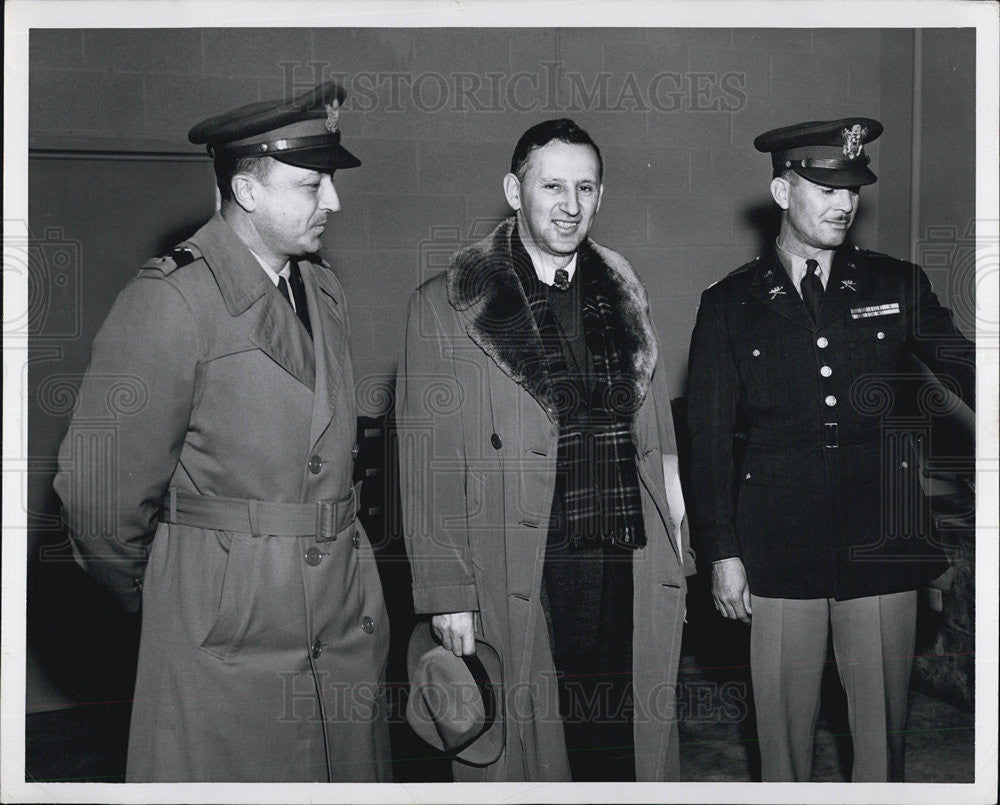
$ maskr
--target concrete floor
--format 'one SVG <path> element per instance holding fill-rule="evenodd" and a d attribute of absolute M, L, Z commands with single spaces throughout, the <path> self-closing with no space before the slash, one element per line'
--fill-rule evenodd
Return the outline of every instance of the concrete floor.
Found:
<path fill-rule="evenodd" d="M 681 779 L 686 782 L 745 782 L 759 780 L 759 761 L 752 703 L 743 693 L 750 691 L 750 678 L 745 669 L 730 669 L 721 683 L 722 670 L 702 670 L 691 655 L 682 658 L 679 679 L 682 705 L 689 711 L 680 724 Z M 917 783 L 966 783 L 974 781 L 974 713 L 935 698 L 919 690 L 911 690 L 906 739 L 905 781 Z M 813 782 L 846 782 L 850 780 L 851 745 L 846 717 L 846 704 L 832 665 L 824 679 L 822 708 L 815 741 Z"/>
<path fill-rule="evenodd" d="M 679 679 L 681 777 L 684 782 L 747 782 L 760 778 L 749 675 L 745 668 L 704 668 L 691 653 L 682 657 Z M 119 703 L 29 715 L 26 749 L 26 775 L 28 780 L 113 782 L 123 780 L 128 704 Z M 912 692 L 907 733 L 906 782 L 973 782 L 974 714 L 917 690 Z M 814 782 L 848 782 L 852 757 L 840 684 L 832 667 L 824 682 L 823 705 L 815 743 Z M 403 724 L 393 724 L 396 777 L 401 781 L 441 781 L 450 779 L 449 762 L 413 736 Z"/>

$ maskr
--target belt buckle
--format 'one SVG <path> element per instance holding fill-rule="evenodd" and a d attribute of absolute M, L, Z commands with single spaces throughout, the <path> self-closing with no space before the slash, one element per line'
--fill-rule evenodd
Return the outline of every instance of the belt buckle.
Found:
<path fill-rule="evenodd" d="M 315 537 L 317 542 L 324 542 L 336 540 L 336 503 L 331 501 L 317 501 L 316 506 L 316 533 Z"/>
<path fill-rule="evenodd" d="M 829 422 L 824 424 L 825 436 L 825 447 L 830 448 L 835 448 L 839 446 L 838 422 Z"/>

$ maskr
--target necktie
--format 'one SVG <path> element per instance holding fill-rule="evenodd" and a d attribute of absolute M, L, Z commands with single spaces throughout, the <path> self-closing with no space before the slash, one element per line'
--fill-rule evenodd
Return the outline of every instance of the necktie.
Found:
<path fill-rule="evenodd" d="M 566 291 L 569 287 L 569 279 L 568 270 L 560 268 L 555 271 L 553 286 L 561 291 Z"/>
<path fill-rule="evenodd" d="M 312 335 L 310 318 L 309 316 L 304 284 L 299 267 L 296 261 L 292 260 L 290 268 L 290 282 L 292 294 L 295 302 L 296 313 L 311 338 Z"/>
<path fill-rule="evenodd" d="M 809 258 L 806 262 L 806 272 L 801 281 L 800 287 L 804 303 L 814 323 L 818 321 L 820 309 L 824 291 L 822 283 L 817 273 L 818 261 Z"/>
<path fill-rule="evenodd" d="M 311 337 L 312 336 L 310 319 L 308 312 L 303 280 L 299 269 L 296 263 L 292 262 L 290 270 L 291 288 L 291 293 L 294 297 L 294 308 L 297 316 Z M 290 305 L 293 305 L 289 292 L 289 284 L 284 277 L 279 275 L 278 290 Z"/>

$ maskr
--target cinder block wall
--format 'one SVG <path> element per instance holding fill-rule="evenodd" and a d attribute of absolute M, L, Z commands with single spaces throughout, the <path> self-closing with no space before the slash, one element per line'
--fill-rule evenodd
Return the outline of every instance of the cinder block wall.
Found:
<path fill-rule="evenodd" d="M 79 260 L 78 328 L 61 341 L 55 315 L 47 323 L 56 335 L 44 341 L 29 379 L 34 392 L 48 375 L 81 373 L 91 341 L 115 294 L 146 258 L 189 234 L 212 212 L 212 170 L 185 137 L 192 123 L 238 105 L 298 93 L 323 78 L 339 77 L 350 91 L 340 122 L 345 144 L 363 159 L 364 167 L 336 175 L 343 208 L 328 227 L 324 250 L 347 289 L 352 319 L 352 344 L 362 413 L 379 414 L 388 408 L 406 301 L 413 289 L 455 249 L 507 214 L 500 187 L 515 141 L 526 128 L 547 117 L 570 116 L 591 132 L 605 154 L 605 196 L 592 237 L 629 257 L 647 285 L 673 397 L 684 395 L 688 340 L 701 290 L 759 252 L 771 221 L 769 159 L 751 148 L 753 136 L 772 126 L 856 114 L 880 118 L 887 131 L 870 150 L 880 183 L 865 189 L 853 238 L 861 245 L 905 257 L 929 229 L 943 233 L 947 254 L 933 278 L 941 296 L 961 304 L 963 326 L 971 327 L 974 302 L 965 285 L 955 285 L 956 239 L 974 217 L 974 97 L 971 92 L 974 32 L 924 32 L 924 63 L 914 63 L 914 32 L 905 30 L 821 29 L 301 29 L 33 30 L 30 37 L 30 220 L 33 237 L 41 239 L 50 230 L 73 245 Z M 66 423 L 66 413 L 40 407 L 33 393 L 30 405 L 32 454 L 50 460 Z M 29 508 L 42 518 L 52 510 L 51 473 L 40 472 L 29 479 Z M 916 123 L 926 150 L 914 153 L 914 70 L 924 70 L 923 116 Z M 44 688 L 44 673 L 33 673 L 28 702 L 37 709 L 58 696 Z M 972 650 L 972 634 L 959 634 L 948 650 Z"/>
<path fill-rule="evenodd" d="M 327 231 L 325 250 L 348 289 L 353 328 L 352 344 L 359 378 L 389 374 L 394 368 L 406 297 L 429 271 L 420 249 L 441 227 L 462 241 L 483 220 L 493 221 L 507 213 L 500 186 L 515 142 L 524 129 L 547 117 L 570 116 L 591 132 L 605 154 L 605 199 L 592 237 L 626 254 L 646 281 L 663 344 L 673 395 L 682 394 L 689 334 L 701 289 L 757 253 L 762 236 L 757 223 L 768 206 L 769 162 L 752 148 L 752 138 L 767 127 L 851 113 L 883 117 L 883 96 L 911 92 L 912 70 L 905 57 L 883 66 L 882 32 L 861 30 L 638 29 L 587 30 L 435 29 L 60 30 L 31 33 L 31 146 L 42 148 L 199 152 L 185 137 L 191 123 L 236 105 L 300 91 L 323 76 L 344 78 L 350 93 L 341 121 L 345 142 L 366 164 L 337 176 L 343 207 Z M 898 202 L 910 181 L 901 170 L 866 192 L 856 239 L 869 247 L 900 246 L 882 232 L 884 185 Z M 910 121 L 895 114 L 886 121 L 887 135 L 872 149 L 877 167 L 882 150 L 910 148 Z M 145 218 L 139 208 L 130 212 L 134 225 L 157 239 L 159 222 Z M 115 255 L 129 270 L 145 258 L 142 254 Z"/>

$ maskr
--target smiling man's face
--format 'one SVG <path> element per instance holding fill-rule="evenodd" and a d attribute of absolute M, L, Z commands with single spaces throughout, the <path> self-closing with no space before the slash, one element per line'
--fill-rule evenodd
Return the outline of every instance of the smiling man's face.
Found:
<path fill-rule="evenodd" d="M 817 184 L 793 174 L 786 179 L 776 179 L 775 182 L 786 182 L 788 192 L 775 195 L 776 200 L 786 211 L 786 219 L 782 231 L 783 237 L 792 239 L 808 250 L 828 250 L 837 248 L 843 243 L 852 224 L 858 209 L 859 195 L 858 188 L 832 188 Z"/>
<path fill-rule="evenodd" d="M 558 257 L 571 257 L 590 230 L 599 207 L 602 190 L 599 159 L 590 145 L 568 143 L 554 140 L 529 153 L 523 178 L 511 183 L 508 200 L 517 212 L 522 238 L 529 239 L 541 252 Z"/>

